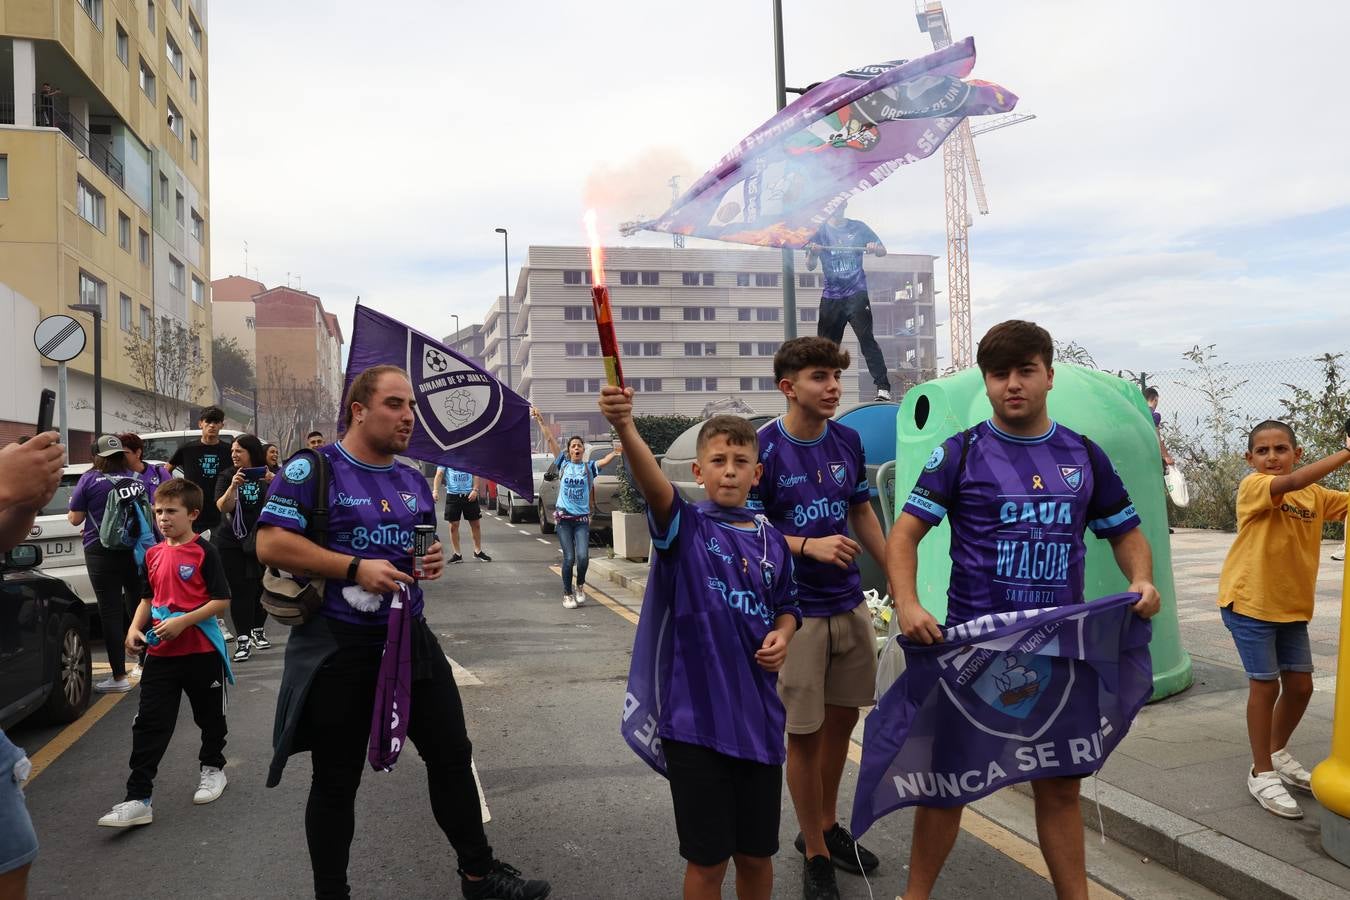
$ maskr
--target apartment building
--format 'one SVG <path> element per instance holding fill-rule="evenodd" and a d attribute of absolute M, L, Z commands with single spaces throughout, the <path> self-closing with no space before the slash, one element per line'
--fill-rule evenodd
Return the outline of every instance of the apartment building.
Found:
<path fill-rule="evenodd" d="M 343 383 L 342 358 L 343 335 L 336 317 L 324 309 L 320 298 L 307 292 L 286 287 L 276 287 L 254 295 L 255 322 L 253 350 L 256 362 L 256 372 L 260 390 L 268 382 L 315 386 L 331 399 L 334 409 L 339 401 Z"/>
<path fill-rule="evenodd" d="M 485 342 L 483 326 L 475 322 L 441 338 L 444 344 L 480 366 L 484 366 L 484 350 Z"/>
<path fill-rule="evenodd" d="M 212 331 L 209 285 L 208 70 L 207 0 L 6 0 L 0 7 L 0 320 L 13 327 L 8 364 L 17 390 L 0 402 L 0 420 L 31 422 L 36 391 L 55 382 L 53 366 L 32 353 L 31 322 L 56 313 L 74 315 L 92 335 L 93 315 L 69 310 L 70 304 L 92 304 L 101 308 L 104 431 L 138 428 L 129 392 L 147 388 L 131 363 L 133 345 L 169 328 L 197 334 L 195 353 L 205 353 L 205 372 L 181 393 L 184 422 L 191 418 L 191 406 L 212 400 L 209 349 Z M 84 432 L 92 429 L 93 340 L 70 366 L 71 447 L 78 459 Z"/>
<path fill-rule="evenodd" d="M 263 283 L 243 276 L 228 276 L 211 282 L 211 301 L 214 336 L 220 338 L 232 338 L 256 369 L 256 312 L 253 298 L 267 290 Z"/>
<path fill-rule="evenodd" d="M 643 412 L 698 416 L 717 411 L 780 412 L 785 404 L 772 378 L 772 357 L 784 337 L 781 253 L 775 249 L 605 248 L 605 266 L 626 382 L 640 393 Z M 591 306 L 589 252 L 585 247 L 531 246 L 509 302 L 512 385 L 567 431 L 598 436 L 609 432 L 594 401 L 605 376 Z M 865 260 L 876 336 L 887 362 L 896 397 L 909 386 L 935 376 L 937 365 L 932 255 L 894 254 Z M 486 367 L 505 382 L 507 298 L 498 297 L 482 323 Z M 804 254 L 797 254 L 798 334 L 814 334 L 822 284 L 820 271 L 807 272 Z M 875 391 L 850 328 L 843 339 L 855 362 L 846 376 L 848 402 L 872 399 Z"/>

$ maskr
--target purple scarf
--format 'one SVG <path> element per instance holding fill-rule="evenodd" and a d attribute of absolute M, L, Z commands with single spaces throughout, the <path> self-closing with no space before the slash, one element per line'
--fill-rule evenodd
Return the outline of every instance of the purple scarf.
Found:
<path fill-rule="evenodd" d="M 673 651 L 672 612 L 664 592 L 653 587 L 666 581 L 659 568 L 663 561 L 653 553 L 652 565 L 635 636 L 620 729 L 625 740 L 638 756 L 661 775 L 666 776 L 666 763 L 658 731 L 661 714 L 662 685 L 670 679 Z M 763 514 L 746 508 L 722 507 L 710 501 L 701 501 L 694 505 L 706 516 L 714 521 L 736 523 L 757 521 Z"/>
<path fill-rule="evenodd" d="M 375 701 L 373 708 L 368 758 L 375 771 L 391 771 L 398 758 L 406 738 L 411 707 L 412 666 L 411 655 L 411 617 L 407 611 L 412 599 L 406 585 L 401 584 L 393 595 L 389 612 L 387 636 L 378 676 Z"/>

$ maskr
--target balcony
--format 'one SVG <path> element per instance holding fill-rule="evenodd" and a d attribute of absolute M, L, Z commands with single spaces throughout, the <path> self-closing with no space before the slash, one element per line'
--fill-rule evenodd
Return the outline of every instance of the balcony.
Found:
<path fill-rule="evenodd" d="M 34 110 L 34 123 L 39 127 L 55 127 L 64 133 L 76 147 L 110 178 L 120 188 L 125 189 L 125 172 L 123 163 L 111 150 L 111 135 L 92 135 L 80 119 L 71 114 L 66 103 L 62 102 L 62 98 L 34 94 L 33 98 Z"/>
<path fill-rule="evenodd" d="M 7 97 L 0 96 L 0 125 L 15 125 L 15 106 L 13 100 Z"/>

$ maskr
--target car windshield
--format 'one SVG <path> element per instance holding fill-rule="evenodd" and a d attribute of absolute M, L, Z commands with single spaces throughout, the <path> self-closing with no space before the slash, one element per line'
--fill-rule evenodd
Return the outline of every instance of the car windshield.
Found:
<path fill-rule="evenodd" d="M 67 473 L 62 476 L 59 487 L 49 503 L 41 509 L 40 516 L 65 515 L 69 509 L 69 500 L 74 488 L 80 477 L 78 474 Z"/>
<path fill-rule="evenodd" d="M 616 475 L 621 465 L 621 457 L 617 456 L 607 464 L 599 469 L 600 475 Z M 592 447 L 589 453 L 588 460 L 597 462 L 602 458 L 612 452 L 612 447 L 606 446 Z"/>
<path fill-rule="evenodd" d="M 532 469 L 535 474 L 546 472 L 554 460 L 552 456 L 548 457 L 534 457 L 532 463 Z"/>
<path fill-rule="evenodd" d="M 180 446 L 189 441 L 200 440 L 198 436 L 177 436 L 173 437 L 151 438 L 144 441 L 144 448 L 142 452 L 142 459 L 149 460 L 169 461 Z"/>

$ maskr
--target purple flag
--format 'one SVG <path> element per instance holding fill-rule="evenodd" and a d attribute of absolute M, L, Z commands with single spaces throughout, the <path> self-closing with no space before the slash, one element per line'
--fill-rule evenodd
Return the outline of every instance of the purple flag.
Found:
<path fill-rule="evenodd" d="M 411 657 L 411 616 L 408 611 L 410 596 L 407 585 L 401 584 L 393 594 L 388 619 L 386 640 L 378 675 L 375 701 L 373 706 L 368 759 L 375 771 L 391 771 L 399 756 L 407 734 L 411 705 L 412 670 Z"/>
<path fill-rule="evenodd" d="M 357 305 L 344 387 L 344 397 L 356 374 L 374 365 L 393 364 L 408 372 L 416 399 L 415 424 L 407 455 L 415 459 L 466 471 L 493 480 L 532 500 L 535 496 L 531 459 L 529 402 L 502 385 L 498 380 L 450 348 L 420 332 L 363 305 Z M 345 429 L 339 421 L 339 434 Z"/>
<path fill-rule="evenodd" d="M 995 83 L 964 79 L 975 62 L 974 40 L 969 38 L 916 60 L 898 60 L 851 70 L 817 85 L 747 136 L 655 221 L 642 223 L 638 228 L 765 246 L 801 248 L 841 202 L 880 183 L 899 167 L 931 155 L 966 116 L 1011 112 L 1018 97 Z"/>
<path fill-rule="evenodd" d="M 1138 594 L 1119 594 L 1085 604 L 986 615 L 944 630 L 944 642 L 926 646 L 902 641 L 908 666 L 866 720 L 861 765 L 851 821 L 853 834 L 863 835 L 878 818 L 907 805 L 946 807 L 966 804 L 1010 784 L 1042 777 L 1080 775 L 1097 771 L 1124 736 L 1152 692 L 1149 623 L 1132 612 Z"/>

